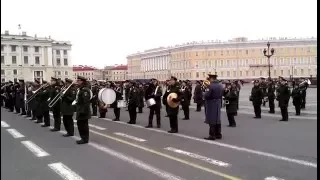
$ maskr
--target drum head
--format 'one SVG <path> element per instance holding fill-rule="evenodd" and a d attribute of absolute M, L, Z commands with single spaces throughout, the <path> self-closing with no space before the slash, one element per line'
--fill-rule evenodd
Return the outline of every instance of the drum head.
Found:
<path fill-rule="evenodd" d="M 101 97 L 102 93 L 106 88 L 103 88 L 99 90 L 98 95 L 98 100 L 101 101 L 102 101 Z"/>
<path fill-rule="evenodd" d="M 105 103 L 106 104 L 112 104 L 116 99 L 116 94 L 114 90 L 107 88 L 102 92 L 101 97 L 101 101 Z"/>

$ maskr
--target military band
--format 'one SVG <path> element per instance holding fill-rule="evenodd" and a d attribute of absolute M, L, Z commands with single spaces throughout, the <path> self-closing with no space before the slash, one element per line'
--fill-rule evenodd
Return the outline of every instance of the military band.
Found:
<path fill-rule="evenodd" d="M 145 107 L 149 108 L 148 124 L 144 127 L 149 128 L 153 128 L 153 119 L 156 115 L 156 128 L 161 128 L 161 114 L 162 104 L 170 123 L 170 128 L 169 133 L 178 133 L 178 117 L 180 104 L 184 115 L 183 120 L 190 120 L 190 102 L 192 98 L 196 104 L 196 111 L 201 111 L 202 106 L 204 106 L 205 123 L 209 125 L 209 136 L 204 139 L 211 140 L 222 139 L 221 126 L 221 108 L 226 108 L 227 119 L 230 127 L 237 127 L 235 118 L 239 108 L 239 100 L 241 85 L 243 82 L 237 80 L 232 82 L 226 82 L 224 88 L 221 82 L 217 79 L 217 75 L 213 75 L 209 74 L 207 79 L 203 81 L 196 81 L 196 85 L 192 95 L 192 85 L 189 80 L 183 81 L 179 81 L 174 75 L 163 84 L 156 79 L 152 79 L 148 82 L 140 82 L 132 80 L 128 80 L 124 82 L 103 82 L 93 81 L 91 85 L 84 77 L 78 76 L 76 81 L 69 79 L 62 80 L 52 77 L 50 82 L 36 80 L 33 82 L 25 82 L 21 79 L 14 83 L 11 81 L 1 84 L 1 99 L 0 106 L 7 108 L 11 112 L 29 117 L 37 123 L 44 123 L 41 127 L 46 127 L 50 126 L 50 116 L 49 111 L 53 112 L 54 127 L 51 131 L 61 131 L 61 116 L 66 133 L 64 137 L 74 136 L 74 124 L 73 120 L 74 114 L 77 121 L 77 125 L 81 140 L 77 141 L 77 144 L 85 144 L 89 142 L 89 126 L 88 122 L 91 116 L 96 116 L 99 109 L 99 118 L 105 118 L 109 108 L 113 109 L 114 117 L 113 121 L 120 121 L 121 108 L 127 109 L 129 114 L 129 124 L 136 124 L 137 118 L 137 113 L 142 113 Z M 282 117 L 280 121 L 289 121 L 288 108 L 290 97 L 292 97 L 292 102 L 297 116 L 301 115 L 301 109 L 305 108 L 306 91 L 310 84 L 309 80 L 303 79 L 299 82 L 292 82 L 292 92 L 287 80 L 280 76 L 278 81 L 261 78 L 253 81 L 253 85 L 249 99 L 252 103 L 255 116 L 254 118 L 261 119 L 261 105 L 269 104 L 269 113 L 275 114 L 275 99 L 278 103 Z M 106 88 L 111 89 L 114 93 L 114 99 L 109 103 L 104 102 L 99 96 L 101 90 Z"/>

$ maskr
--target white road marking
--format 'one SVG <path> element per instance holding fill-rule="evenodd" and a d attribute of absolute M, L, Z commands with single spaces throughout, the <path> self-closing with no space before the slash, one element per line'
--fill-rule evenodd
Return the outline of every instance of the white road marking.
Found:
<path fill-rule="evenodd" d="M 60 162 L 59 162 L 57 163 L 48 164 L 49 167 L 55 172 L 59 175 L 65 180 L 85 180 L 73 171 L 67 167 L 67 166 Z"/>
<path fill-rule="evenodd" d="M 89 124 L 89 127 L 91 127 L 95 128 L 99 130 L 106 130 L 106 128 L 103 128 L 103 127 L 91 124 Z M 78 121 L 74 120 L 74 124 L 75 123 Z"/>
<path fill-rule="evenodd" d="M 5 121 L 1 121 L 1 127 L 8 128 L 6 127 L 10 127 Z"/>
<path fill-rule="evenodd" d="M 130 139 L 141 142 L 145 142 L 147 140 L 143 139 L 133 136 L 118 132 L 113 133 L 116 134 L 116 135 L 124 137 Z"/>
<path fill-rule="evenodd" d="M 163 130 L 150 128 L 145 128 L 141 126 L 137 125 L 132 125 L 119 121 L 112 121 L 112 119 L 106 118 L 102 118 L 99 120 L 104 120 L 109 121 L 115 123 L 122 124 L 133 127 L 140 128 L 146 130 L 153 131 L 166 134 L 169 135 L 176 136 L 201 142 L 202 142 L 219 146 L 239 151 L 253 154 L 266 157 L 275 159 L 289 162 L 301 165 L 310 167 L 317 168 L 317 163 L 301 160 L 291 158 L 270 153 L 260 151 L 246 148 L 228 144 L 215 141 L 212 141 L 198 138 L 178 133 L 172 134 L 170 134 Z"/>
<path fill-rule="evenodd" d="M 182 178 L 169 173 L 169 172 L 164 171 L 145 163 L 139 160 L 115 151 L 106 147 L 104 147 L 94 143 L 89 143 L 89 145 L 110 155 L 117 158 L 122 160 L 133 165 L 151 173 L 163 179 L 170 180 L 182 180 Z"/>
<path fill-rule="evenodd" d="M 38 157 L 42 157 L 49 156 L 49 153 L 48 153 L 38 146 L 32 142 L 30 141 L 22 141 L 21 143 L 29 149 L 34 155 Z"/>
<path fill-rule="evenodd" d="M 17 138 L 21 138 L 26 137 L 20 133 L 15 129 L 7 129 L 7 130 L 13 137 L 17 139 Z"/>
<path fill-rule="evenodd" d="M 267 177 L 263 180 L 286 180 L 284 179 L 272 176 L 271 177 Z"/>
<path fill-rule="evenodd" d="M 171 151 L 176 153 L 185 155 L 190 157 L 193 158 L 204 161 L 211 164 L 223 167 L 227 167 L 231 166 L 231 164 L 217 160 L 213 159 L 197 154 L 185 151 L 171 147 L 168 147 L 164 149 L 167 149 L 165 150 Z"/>

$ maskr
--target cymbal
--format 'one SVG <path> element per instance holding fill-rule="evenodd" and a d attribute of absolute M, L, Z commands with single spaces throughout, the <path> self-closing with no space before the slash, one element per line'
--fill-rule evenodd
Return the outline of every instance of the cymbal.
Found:
<path fill-rule="evenodd" d="M 172 101 L 172 99 L 176 98 L 179 96 L 175 93 L 170 93 L 167 98 L 167 102 L 168 104 L 171 108 L 175 108 L 179 106 L 179 102 L 177 103 Z"/>

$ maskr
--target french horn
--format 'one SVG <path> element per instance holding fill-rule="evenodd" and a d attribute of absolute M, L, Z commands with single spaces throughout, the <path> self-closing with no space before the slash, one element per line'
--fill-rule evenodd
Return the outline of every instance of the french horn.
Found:
<path fill-rule="evenodd" d="M 167 103 L 169 107 L 173 108 L 177 108 L 179 106 L 179 102 L 173 102 L 172 99 L 176 98 L 179 96 L 175 93 L 170 93 L 167 98 Z"/>

